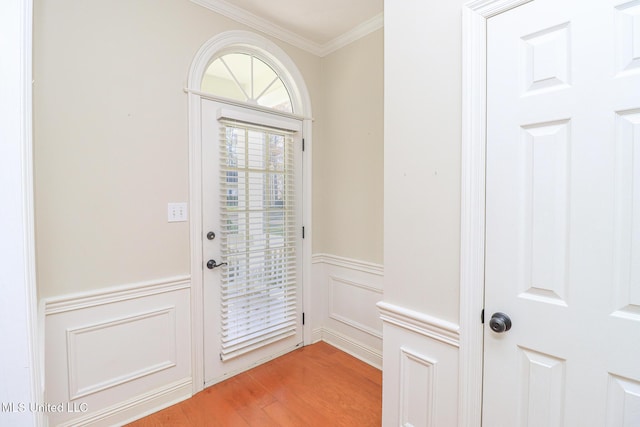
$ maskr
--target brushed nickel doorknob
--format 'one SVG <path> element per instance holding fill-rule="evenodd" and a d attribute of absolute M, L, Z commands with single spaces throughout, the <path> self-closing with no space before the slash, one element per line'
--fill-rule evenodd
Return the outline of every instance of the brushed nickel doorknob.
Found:
<path fill-rule="evenodd" d="M 505 314 L 500 312 L 495 312 L 492 316 L 490 320 L 489 325 L 492 330 L 497 333 L 503 333 L 511 329 L 512 324 L 511 320 L 509 316 Z"/>

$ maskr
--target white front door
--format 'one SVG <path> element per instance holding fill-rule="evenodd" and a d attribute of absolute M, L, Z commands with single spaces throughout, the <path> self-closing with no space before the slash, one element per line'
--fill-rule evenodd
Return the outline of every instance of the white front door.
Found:
<path fill-rule="evenodd" d="M 600 0 L 535 0 L 487 20 L 487 137 L 486 248 L 483 425 L 488 427 L 547 426 L 640 426 L 640 1 Z M 512 322 L 510 330 L 498 333 L 504 323 L 499 318 L 490 323 L 493 313 L 505 313 Z"/>
<path fill-rule="evenodd" d="M 203 245 L 204 321 L 204 359 L 205 387 L 295 348 L 302 343 L 301 208 L 301 123 L 296 120 L 203 99 L 202 106 Z"/>

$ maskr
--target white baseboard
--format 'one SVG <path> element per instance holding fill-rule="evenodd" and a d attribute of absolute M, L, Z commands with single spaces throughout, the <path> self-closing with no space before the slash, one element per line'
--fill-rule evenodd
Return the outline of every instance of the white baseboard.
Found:
<path fill-rule="evenodd" d="M 323 335 L 322 337 L 323 331 L 323 329 L 321 328 L 315 328 L 312 333 L 312 337 L 311 342 L 314 343 L 315 343 L 319 342 L 323 340 Z"/>
<path fill-rule="evenodd" d="M 120 403 L 83 417 L 77 418 L 58 425 L 61 427 L 82 427 L 86 426 L 97 427 L 117 426 L 129 423 L 166 408 L 189 398 L 192 396 L 192 382 L 190 377 L 159 388 L 150 392 L 128 399 Z"/>
<path fill-rule="evenodd" d="M 343 351 L 378 369 L 382 369 L 382 352 L 364 344 L 354 340 L 350 337 L 333 330 L 325 328 L 321 329 L 322 340 Z"/>

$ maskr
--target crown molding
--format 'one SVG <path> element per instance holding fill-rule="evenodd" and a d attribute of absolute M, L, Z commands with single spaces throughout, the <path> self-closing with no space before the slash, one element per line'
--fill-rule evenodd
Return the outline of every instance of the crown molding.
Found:
<path fill-rule="evenodd" d="M 377 15 L 353 28 L 353 29 L 331 40 L 322 46 L 321 56 L 323 57 L 342 48 L 349 44 L 354 42 L 379 29 L 383 28 L 384 24 L 384 15 L 382 12 Z"/>
<path fill-rule="evenodd" d="M 318 56 L 323 57 L 383 27 L 383 12 L 366 21 L 347 32 L 324 44 L 320 44 L 254 14 L 246 10 L 231 4 L 224 0 L 191 0 L 192 2 L 240 23 L 245 25 Z"/>

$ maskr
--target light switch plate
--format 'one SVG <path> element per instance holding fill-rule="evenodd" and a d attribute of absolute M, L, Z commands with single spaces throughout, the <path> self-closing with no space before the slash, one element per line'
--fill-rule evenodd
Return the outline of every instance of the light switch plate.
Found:
<path fill-rule="evenodd" d="M 168 222 L 182 222 L 187 221 L 187 203 L 168 203 Z"/>

